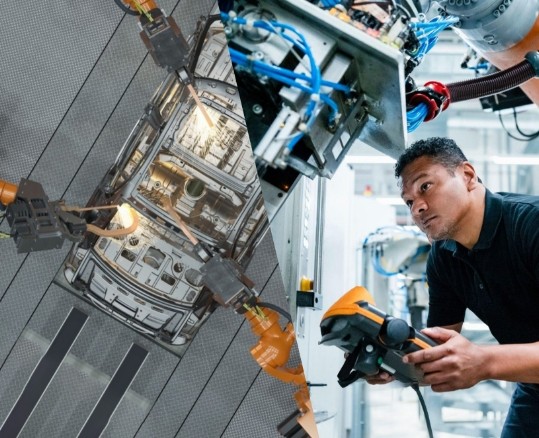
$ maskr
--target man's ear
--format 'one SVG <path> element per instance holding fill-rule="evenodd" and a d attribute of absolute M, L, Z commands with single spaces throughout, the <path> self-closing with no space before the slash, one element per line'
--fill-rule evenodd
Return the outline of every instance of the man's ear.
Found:
<path fill-rule="evenodd" d="M 473 190 L 480 184 L 478 178 L 476 174 L 475 169 L 471 163 L 466 161 L 461 164 L 464 178 L 465 182 L 469 191 Z"/>

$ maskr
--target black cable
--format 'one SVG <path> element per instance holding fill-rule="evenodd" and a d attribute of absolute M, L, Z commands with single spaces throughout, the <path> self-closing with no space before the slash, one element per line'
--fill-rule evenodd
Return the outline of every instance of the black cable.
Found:
<path fill-rule="evenodd" d="M 511 133 L 507 128 L 504 123 L 500 112 L 498 115 L 498 117 L 501 125 L 504 130 L 509 137 L 517 141 L 526 142 L 528 142 L 538 137 L 539 137 L 539 134 L 535 136 L 520 138 L 512 134 Z"/>
<path fill-rule="evenodd" d="M 200 34 L 196 40 L 194 50 L 193 48 L 191 58 L 189 62 L 188 70 L 194 73 L 206 38 L 212 24 L 218 20 L 220 20 L 220 14 L 209 15 Z"/>
<path fill-rule="evenodd" d="M 424 399 L 420 391 L 419 386 L 417 383 L 411 385 L 414 390 L 417 394 L 424 414 L 428 432 L 430 438 L 434 438 L 432 428 L 430 421 L 430 418 L 428 412 Z"/>
<path fill-rule="evenodd" d="M 515 126 L 518 132 L 523 136 L 532 140 L 538 137 L 539 137 L 539 130 L 534 133 L 526 133 L 522 131 L 518 124 L 516 108 L 513 108 L 513 113 Z"/>
<path fill-rule="evenodd" d="M 356 1 L 351 5 L 354 6 L 359 6 L 372 4 L 387 5 L 391 5 L 395 6 L 395 2 L 394 1 L 390 1 L 378 0 L 379 1 L 373 0 L 369 0 L 371 1 Z"/>
<path fill-rule="evenodd" d="M 499 93 L 516 87 L 528 80 L 537 76 L 534 64 L 526 58 L 523 61 L 505 70 L 472 79 L 446 84 L 447 90 L 449 91 L 451 103 L 474 99 Z"/>
<path fill-rule="evenodd" d="M 129 15 L 135 16 L 139 16 L 141 14 L 137 11 L 133 10 L 123 3 L 122 0 L 114 0 L 115 4 L 123 11 Z"/>
<path fill-rule="evenodd" d="M 286 312 L 285 310 L 274 304 L 263 302 L 258 302 L 256 305 L 263 308 L 265 307 L 266 308 L 274 310 L 279 313 L 287 319 L 288 321 L 292 323 L 292 319 L 290 313 Z"/>
<path fill-rule="evenodd" d="M 403 5 L 399 4 L 396 3 L 395 5 L 397 9 L 401 10 L 401 12 L 403 12 L 410 21 L 412 17 L 411 14 Z"/>

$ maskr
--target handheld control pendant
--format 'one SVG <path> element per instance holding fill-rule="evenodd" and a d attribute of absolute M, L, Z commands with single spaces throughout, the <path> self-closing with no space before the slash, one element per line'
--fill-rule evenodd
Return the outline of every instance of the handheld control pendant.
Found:
<path fill-rule="evenodd" d="M 338 375 L 339 384 L 344 387 L 363 377 L 374 375 L 383 370 L 405 384 L 417 383 L 422 377 L 419 371 L 412 365 L 403 363 L 402 358 L 405 354 L 432 347 L 438 344 L 409 325 L 406 321 L 388 315 L 375 307 L 372 297 L 364 287 L 354 287 L 342 297 L 324 314 L 321 324 L 322 337 L 320 344 L 336 346 L 348 353 L 346 360 Z"/>

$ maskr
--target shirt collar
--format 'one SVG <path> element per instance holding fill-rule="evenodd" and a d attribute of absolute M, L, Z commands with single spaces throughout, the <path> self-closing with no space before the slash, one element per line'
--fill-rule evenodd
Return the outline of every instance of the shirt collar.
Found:
<path fill-rule="evenodd" d="M 503 199 L 500 195 L 493 193 L 486 189 L 485 198 L 485 211 L 484 213 L 483 222 L 478 240 L 472 250 L 489 249 L 495 236 L 502 217 L 502 207 Z M 456 241 L 452 240 L 445 240 L 441 242 L 440 247 L 452 252 L 455 254 L 458 246 Z"/>

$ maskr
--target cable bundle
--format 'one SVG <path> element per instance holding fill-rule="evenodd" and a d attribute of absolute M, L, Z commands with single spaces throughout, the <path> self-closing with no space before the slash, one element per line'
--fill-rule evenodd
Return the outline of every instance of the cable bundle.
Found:
<path fill-rule="evenodd" d="M 310 99 L 304 114 L 304 122 L 300 124 L 298 133 L 293 135 L 287 147 L 291 151 L 305 133 L 309 131 L 314 123 L 317 111 L 321 102 L 329 107 L 330 113 L 328 123 L 333 125 L 339 116 L 337 103 L 327 95 L 320 92 L 321 87 L 329 87 L 335 90 L 350 93 L 350 87 L 337 83 L 323 80 L 318 66 L 315 60 L 311 49 L 304 36 L 292 26 L 278 21 L 250 20 L 230 14 L 221 13 L 224 23 L 229 22 L 242 26 L 248 26 L 264 30 L 279 36 L 306 55 L 309 61 L 309 65 L 305 67 L 310 71 L 310 75 L 299 73 L 277 66 L 268 63 L 251 55 L 246 55 L 234 49 L 229 48 L 232 62 L 239 66 L 256 74 L 268 77 L 290 87 L 296 88 L 310 95 Z"/>
<path fill-rule="evenodd" d="M 428 108 L 425 103 L 421 103 L 415 107 L 407 112 L 407 131 L 412 132 L 416 130 L 424 120 L 426 117 L 428 112 Z"/>
<path fill-rule="evenodd" d="M 411 22 L 410 25 L 420 43 L 418 49 L 411 54 L 415 59 L 420 61 L 432 48 L 436 43 L 441 32 L 448 27 L 458 22 L 459 18 L 450 16 L 444 19 L 440 15 L 432 19 L 428 22 Z"/>

